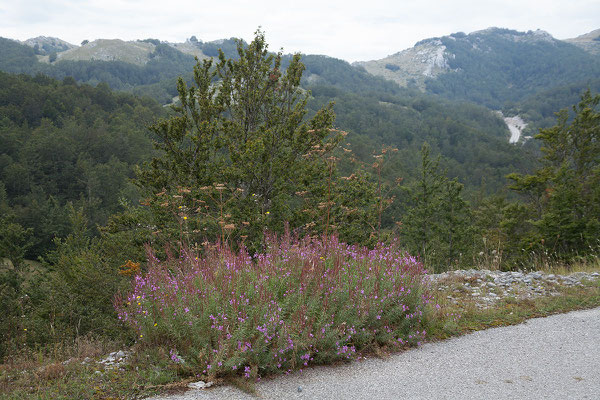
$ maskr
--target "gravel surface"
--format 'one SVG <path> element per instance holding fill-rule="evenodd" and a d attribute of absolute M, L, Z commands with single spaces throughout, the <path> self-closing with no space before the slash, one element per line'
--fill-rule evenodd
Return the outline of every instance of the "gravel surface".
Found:
<path fill-rule="evenodd" d="M 600 399 L 600 308 L 529 320 L 520 325 L 490 329 L 441 342 L 428 344 L 385 359 L 370 359 L 334 367 L 318 367 L 256 384 L 259 399 L 498 399 Z M 158 397 L 153 400 L 232 399 L 251 399 L 256 398 L 231 387 L 222 386 L 207 389 L 191 390 L 184 394 Z"/>
<path fill-rule="evenodd" d="M 432 289 L 447 292 L 447 299 L 454 304 L 460 304 L 467 297 L 474 301 L 476 306 L 480 308 L 487 308 L 492 307 L 501 300 L 509 297 L 517 299 L 529 299 L 544 296 L 555 296 L 560 294 L 559 287 L 583 286 L 585 281 L 597 281 L 600 277 L 600 272 L 578 272 L 567 275 L 558 275 L 535 271 L 527 273 L 513 271 L 507 272 L 471 269 L 451 271 L 427 276 L 426 280 L 432 283 Z"/>

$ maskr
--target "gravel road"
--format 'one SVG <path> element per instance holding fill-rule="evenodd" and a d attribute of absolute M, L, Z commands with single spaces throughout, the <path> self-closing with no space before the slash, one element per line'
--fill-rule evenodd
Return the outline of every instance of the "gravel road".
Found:
<path fill-rule="evenodd" d="M 385 360 L 370 359 L 334 367 L 320 367 L 262 382 L 257 384 L 258 398 L 267 399 L 499 399 L 600 399 L 600 308 L 529 320 L 521 325 L 490 329 L 437 343 L 432 343 L 391 357 Z M 236 399 L 256 399 L 232 387 L 223 386 L 201 390 L 192 390 L 180 395 L 155 397 L 154 400 Z"/>

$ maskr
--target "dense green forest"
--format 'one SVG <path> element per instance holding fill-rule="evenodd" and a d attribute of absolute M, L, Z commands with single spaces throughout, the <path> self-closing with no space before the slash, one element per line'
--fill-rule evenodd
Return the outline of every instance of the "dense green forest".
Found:
<path fill-rule="evenodd" d="M 409 97 L 349 93 L 330 86 L 310 87 L 313 98 L 309 104 L 311 110 L 331 100 L 335 101 L 336 125 L 350 132 L 348 140 L 359 159 L 366 161 L 384 146 L 394 146 L 400 150 L 391 159 L 395 173 L 406 178 L 414 177 L 419 160 L 418 153 L 423 143 L 428 142 L 436 154 L 441 154 L 451 176 L 456 176 L 466 185 L 471 194 L 480 188 L 485 179 L 489 193 L 501 191 L 506 182 L 504 176 L 512 171 L 525 171 L 533 167 L 533 163 L 524 150 L 507 142 L 505 122 L 485 108 L 468 103 L 449 102 L 419 94 Z"/>
<path fill-rule="evenodd" d="M 407 177 L 418 163 L 415 155 L 424 141 L 428 141 L 436 152 L 448 159 L 449 172 L 467 185 L 468 192 L 472 194 L 481 185 L 482 177 L 486 176 L 488 192 L 498 191 L 505 183 L 503 176 L 512 171 L 524 171 L 532 166 L 531 159 L 524 156 L 522 150 L 506 143 L 507 130 L 502 121 L 486 109 L 467 103 L 454 103 L 441 98 L 423 94 L 416 90 L 403 88 L 392 82 L 369 74 L 361 68 L 355 68 L 345 61 L 323 56 L 303 55 L 303 62 L 306 67 L 302 80 L 302 87 L 312 92 L 313 96 L 307 107 L 313 112 L 334 99 L 337 116 L 336 126 L 350 133 L 360 159 L 366 161 L 384 145 L 398 146 L 402 151 L 397 158 L 397 173 Z M 160 54 L 143 67 L 114 61 L 60 61 L 51 67 L 37 62 L 31 48 L 11 41 L 1 42 L 6 47 L 30 56 L 28 60 L 38 68 L 58 68 L 60 75 L 67 74 L 82 82 L 106 81 L 113 89 L 126 89 L 138 94 L 152 96 L 163 102 L 169 102 L 177 95 L 176 78 L 180 74 L 188 84 L 192 82 L 191 65 L 193 58 L 155 40 L 157 46 L 155 52 Z M 232 40 L 221 43 L 228 58 L 235 51 Z M 292 57 L 288 55 L 282 57 L 282 68 L 286 69 Z M 204 53 L 205 47 L 213 44 L 197 42 Z"/>
<path fill-rule="evenodd" d="M 528 132 L 532 134 L 537 133 L 537 128 L 547 128 L 555 124 L 556 120 L 555 114 L 557 111 L 577 103 L 583 94 L 588 89 L 596 93 L 600 92 L 600 78 L 590 79 L 584 82 L 561 86 L 541 91 L 524 99 L 518 103 L 508 103 L 504 110 L 506 115 L 513 115 L 517 114 L 522 115 L 524 119 L 530 123 L 531 127 Z"/>
<path fill-rule="evenodd" d="M 600 59 L 570 44 L 557 40 L 542 32 L 519 32 L 507 29 L 491 28 L 466 35 L 461 33 L 426 40 L 439 40 L 446 48 L 450 71 L 427 81 L 427 92 L 452 100 L 465 101 L 504 111 L 505 115 L 521 115 L 529 125 L 524 135 L 533 136 L 537 130 L 552 125 L 555 111 L 575 103 L 586 88 L 597 89 L 600 72 Z M 193 57 L 155 39 L 142 40 L 155 46 L 148 62 L 142 66 L 119 61 L 77 61 L 59 60 L 50 64 L 39 62 L 34 48 L 11 40 L 0 38 L 0 50 L 5 56 L 0 62 L 0 71 L 31 74 L 42 73 L 60 79 L 69 76 L 79 82 L 95 85 L 101 82 L 107 83 L 112 89 L 128 91 L 137 95 L 153 97 L 163 104 L 171 103 L 177 95 L 176 80 L 181 75 L 189 85 L 193 80 L 191 70 L 195 62 Z M 324 91 L 329 85 L 346 92 L 377 98 L 383 103 L 400 103 L 398 99 L 389 101 L 385 97 L 419 98 L 428 103 L 439 101 L 421 95 L 418 91 L 401 88 L 395 83 L 371 75 L 361 68 L 352 66 L 344 61 L 325 56 L 307 55 L 302 58 L 306 68 L 301 87 Z M 193 37 L 188 41 L 206 56 L 216 57 L 220 48 L 226 56 L 233 59 L 237 57 L 235 39 L 212 42 L 202 42 Z M 292 55 L 282 57 L 282 68 L 286 68 Z M 355 124 L 342 127 L 357 131 Z M 357 102 L 348 98 L 346 104 Z M 444 155 L 454 158 L 448 150 Z M 390 111 L 378 110 L 379 115 Z M 342 94 L 338 92 L 335 97 L 342 98 Z M 370 109 L 377 107 L 371 103 Z"/>
<path fill-rule="evenodd" d="M 61 82 L 40 75 L 33 77 L 2 74 L 2 147 L 0 175 L 7 202 L 15 221 L 25 227 L 33 229 L 33 245 L 28 247 L 27 257 L 34 259 L 51 249 L 53 237 L 65 236 L 69 231 L 67 202 L 86 209 L 89 227 L 97 233 L 96 226 L 106 224 L 108 216 L 120 210 L 123 202 L 136 203 L 140 195 L 129 180 L 133 175 L 133 167 L 152 155 L 151 144 L 145 127 L 167 111 L 153 101 L 111 92 L 105 84 L 95 87 L 77 84 L 67 77 Z M 335 101 L 336 126 L 349 132 L 347 140 L 357 159 L 367 165 L 384 146 L 396 146 L 400 151 L 389 155 L 382 177 L 389 183 L 400 177 L 408 182 L 416 177 L 421 145 L 427 140 L 435 153 L 444 156 L 444 165 L 450 176 L 457 176 L 467 187 L 467 196 L 473 198 L 485 182 L 484 192 L 493 193 L 502 191 L 506 174 L 516 171 L 525 172 L 533 165 L 520 153 L 520 148 L 506 144 L 502 122 L 486 110 L 474 105 L 443 102 L 415 93 L 412 97 L 364 95 L 349 93 L 331 86 L 312 87 L 308 109 L 311 114 L 330 101 Z M 403 201 L 398 187 L 393 192 L 400 199 L 393 208 L 395 213 L 401 212 Z M 390 222 L 399 216 L 392 213 L 385 219 Z M 349 175 L 352 171 L 347 163 L 342 166 Z M 351 68 L 348 64 L 341 62 L 345 68 Z"/>
<path fill-rule="evenodd" d="M 414 177 L 419 160 L 418 154 L 424 142 L 428 142 L 435 153 L 444 156 L 444 164 L 450 176 L 455 176 L 466 185 L 469 197 L 481 188 L 484 179 L 487 193 L 500 192 L 506 183 L 504 176 L 513 171 L 526 171 L 534 168 L 534 160 L 525 149 L 508 144 L 506 126 L 502 120 L 485 107 L 462 101 L 450 101 L 441 97 L 422 93 L 414 89 L 403 88 L 392 82 L 369 74 L 361 68 L 354 67 L 345 61 L 323 56 L 307 56 L 301 58 L 307 67 L 301 86 L 310 91 L 312 97 L 307 107 L 312 113 L 331 101 L 335 101 L 336 126 L 349 132 L 348 140 L 359 159 L 366 162 L 384 146 L 393 146 L 399 149 L 390 162 L 394 173 L 405 178 Z"/>
<path fill-rule="evenodd" d="M 85 208 L 90 228 L 106 224 L 108 216 L 118 211 L 121 202 L 137 202 L 138 194 L 129 179 L 133 177 L 133 167 L 152 155 L 152 147 L 145 126 L 164 113 L 163 108 L 150 99 L 137 98 L 127 94 L 112 92 L 105 83 L 95 87 L 76 84 L 72 78 L 65 78 L 62 82 L 40 75 L 33 77 L 0 73 L 0 197 L 11 211 L 3 216 L 32 230 L 32 242 L 27 254 L 28 258 L 34 259 L 44 254 L 51 246 L 54 237 L 63 237 L 69 232 L 67 203 Z"/>

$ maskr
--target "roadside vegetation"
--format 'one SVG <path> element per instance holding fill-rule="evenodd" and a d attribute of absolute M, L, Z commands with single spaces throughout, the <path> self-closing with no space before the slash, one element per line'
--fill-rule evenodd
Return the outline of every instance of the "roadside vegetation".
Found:
<path fill-rule="evenodd" d="M 139 398 L 159 393 L 171 393 L 185 391 L 188 384 L 202 379 L 219 384 L 231 384 L 251 393 L 258 377 L 266 378 L 286 371 L 271 368 L 259 369 L 255 363 L 250 369 L 240 368 L 237 374 L 222 369 L 224 361 L 216 361 L 213 373 L 196 373 L 188 361 L 194 360 L 185 351 L 185 346 L 177 350 L 172 342 L 155 341 L 160 334 L 167 338 L 181 328 L 186 329 L 185 323 L 163 325 L 159 328 L 147 322 L 148 335 L 153 339 L 142 338 L 129 349 L 128 357 L 118 366 L 101 363 L 109 353 L 124 349 L 122 343 L 81 337 L 71 344 L 62 343 L 40 349 L 26 348 L 6 359 L 0 368 L 0 399 L 69 399 L 76 398 L 99 399 L 124 399 Z M 558 288 L 560 295 L 523 300 L 508 298 L 489 308 L 478 308 L 469 293 L 463 291 L 459 296 L 453 291 L 437 291 L 435 286 L 427 288 L 431 295 L 418 324 L 426 339 L 419 336 L 418 340 L 432 341 L 441 340 L 482 329 L 520 323 L 527 319 L 600 306 L 600 280 L 569 288 Z M 383 357 L 410 348 L 409 343 L 398 341 L 396 337 L 383 331 L 379 340 L 350 352 L 340 354 L 335 345 L 319 356 L 321 362 L 342 362 L 363 357 Z M 256 359 L 259 354 L 251 351 L 250 343 L 244 342 L 238 347 L 236 342 L 229 350 L 231 368 L 238 363 Z M 319 363 L 312 356 L 305 361 L 302 357 L 305 353 L 299 351 L 296 355 L 296 369 L 308 368 Z M 341 328 L 347 325 L 328 326 L 329 338 L 341 337 Z M 262 354 L 265 359 L 265 367 L 272 364 L 272 350 Z M 190 338 L 174 335 L 181 344 L 191 343 Z M 446 299 L 448 292 L 456 296 L 458 305 Z M 257 331 L 247 336 L 255 338 L 262 333 Z M 218 329 L 208 327 L 208 331 L 223 333 Z M 304 345 L 310 342 L 301 339 L 297 344 Z M 184 317 L 187 313 L 180 306 L 178 309 Z M 457 288 L 465 282 L 455 282 Z M 406 338 L 406 330 L 400 336 Z"/>
<path fill-rule="evenodd" d="M 291 371 L 310 365 L 331 363 L 354 358 L 363 349 L 384 344 L 415 345 L 425 339 L 425 333 L 420 330 L 429 295 L 421 283 L 425 272 L 421 263 L 401 251 L 395 246 L 378 246 L 371 250 L 338 242 L 336 238 L 295 240 L 288 235 L 281 238 L 268 237 L 266 254 L 252 257 L 243 249 L 236 253 L 226 246 L 218 245 L 201 255 L 185 252 L 181 257 L 160 262 L 151 255 L 147 274 L 135 278 L 134 287 L 125 298 L 116 300 L 120 318 L 135 330 L 139 348 L 160 349 L 185 371 L 214 378 L 241 375 L 251 378 Z"/>

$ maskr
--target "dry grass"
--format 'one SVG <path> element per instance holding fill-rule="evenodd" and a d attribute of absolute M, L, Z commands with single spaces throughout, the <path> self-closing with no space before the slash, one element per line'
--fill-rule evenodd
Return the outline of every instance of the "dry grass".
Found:
<path fill-rule="evenodd" d="M 577 272 L 600 272 L 600 259 L 598 256 L 594 256 L 594 258 L 590 259 L 577 261 L 569 265 L 562 263 L 554 263 L 547 266 L 547 269 L 543 269 L 544 272 L 563 275 L 566 275 Z"/>
<path fill-rule="evenodd" d="M 28 368 L 35 367 L 40 368 L 56 360 L 82 360 L 87 357 L 94 358 L 104 355 L 119 348 L 118 342 L 112 342 L 104 340 L 98 340 L 87 336 L 77 338 L 73 343 L 56 343 L 37 350 L 24 347 L 21 351 L 13 353 L 12 356 L 6 358 L 5 365 L 10 365 L 16 367 Z"/>
<path fill-rule="evenodd" d="M 48 364 L 38 369 L 36 375 L 38 379 L 47 380 L 55 380 L 61 378 L 66 375 L 67 371 L 63 363 L 59 362 L 53 362 L 55 363 Z"/>
<path fill-rule="evenodd" d="M 61 387 L 68 385 L 72 377 L 76 376 L 73 382 L 80 380 L 93 382 L 85 376 L 96 371 L 81 362 L 88 357 L 91 359 L 98 358 L 118 348 L 118 344 L 114 342 L 102 341 L 87 337 L 81 337 L 72 343 L 59 343 L 37 350 L 25 348 L 6 358 L 4 364 L 0 364 L 0 399 L 6 398 L 13 399 L 42 397 L 40 398 L 56 398 L 51 393 L 60 393 Z"/>
<path fill-rule="evenodd" d="M 526 319 L 600 306 L 600 281 L 586 283 L 582 286 L 567 287 L 563 286 L 556 288 L 560 295 L 554 296 L 543 296 L 532 298 L 520 298 L 512 296 L 505 297 L 491 307 L 487 308 L 477 307 L 476 302 L 470 295 L 462 291 L 456 292 L 450 289 L 435 293 L 436 303 L 439 307 L 432 310 L 432 314 L 429 320 L 428 335 L 431 340 L 437 340 L 459 335 L 473 331 L 494 327 L 521 323 Z M 451 293 L 456 301 L 448 300 L 446 296 Z"/>
<path fill-rule="evenodd" d="M 547 251 L 535 252 L 529 253 L 526 265 L 523 265 L 523 270 L 536 270 L 555 274 L 566 275 L 577 272 L 600 272 L 600 240 L 595 247 L 590 246 L 589 252 L 584 256 L 577 256 L 573 259 L 567 262 L 555 253 Z"/>

